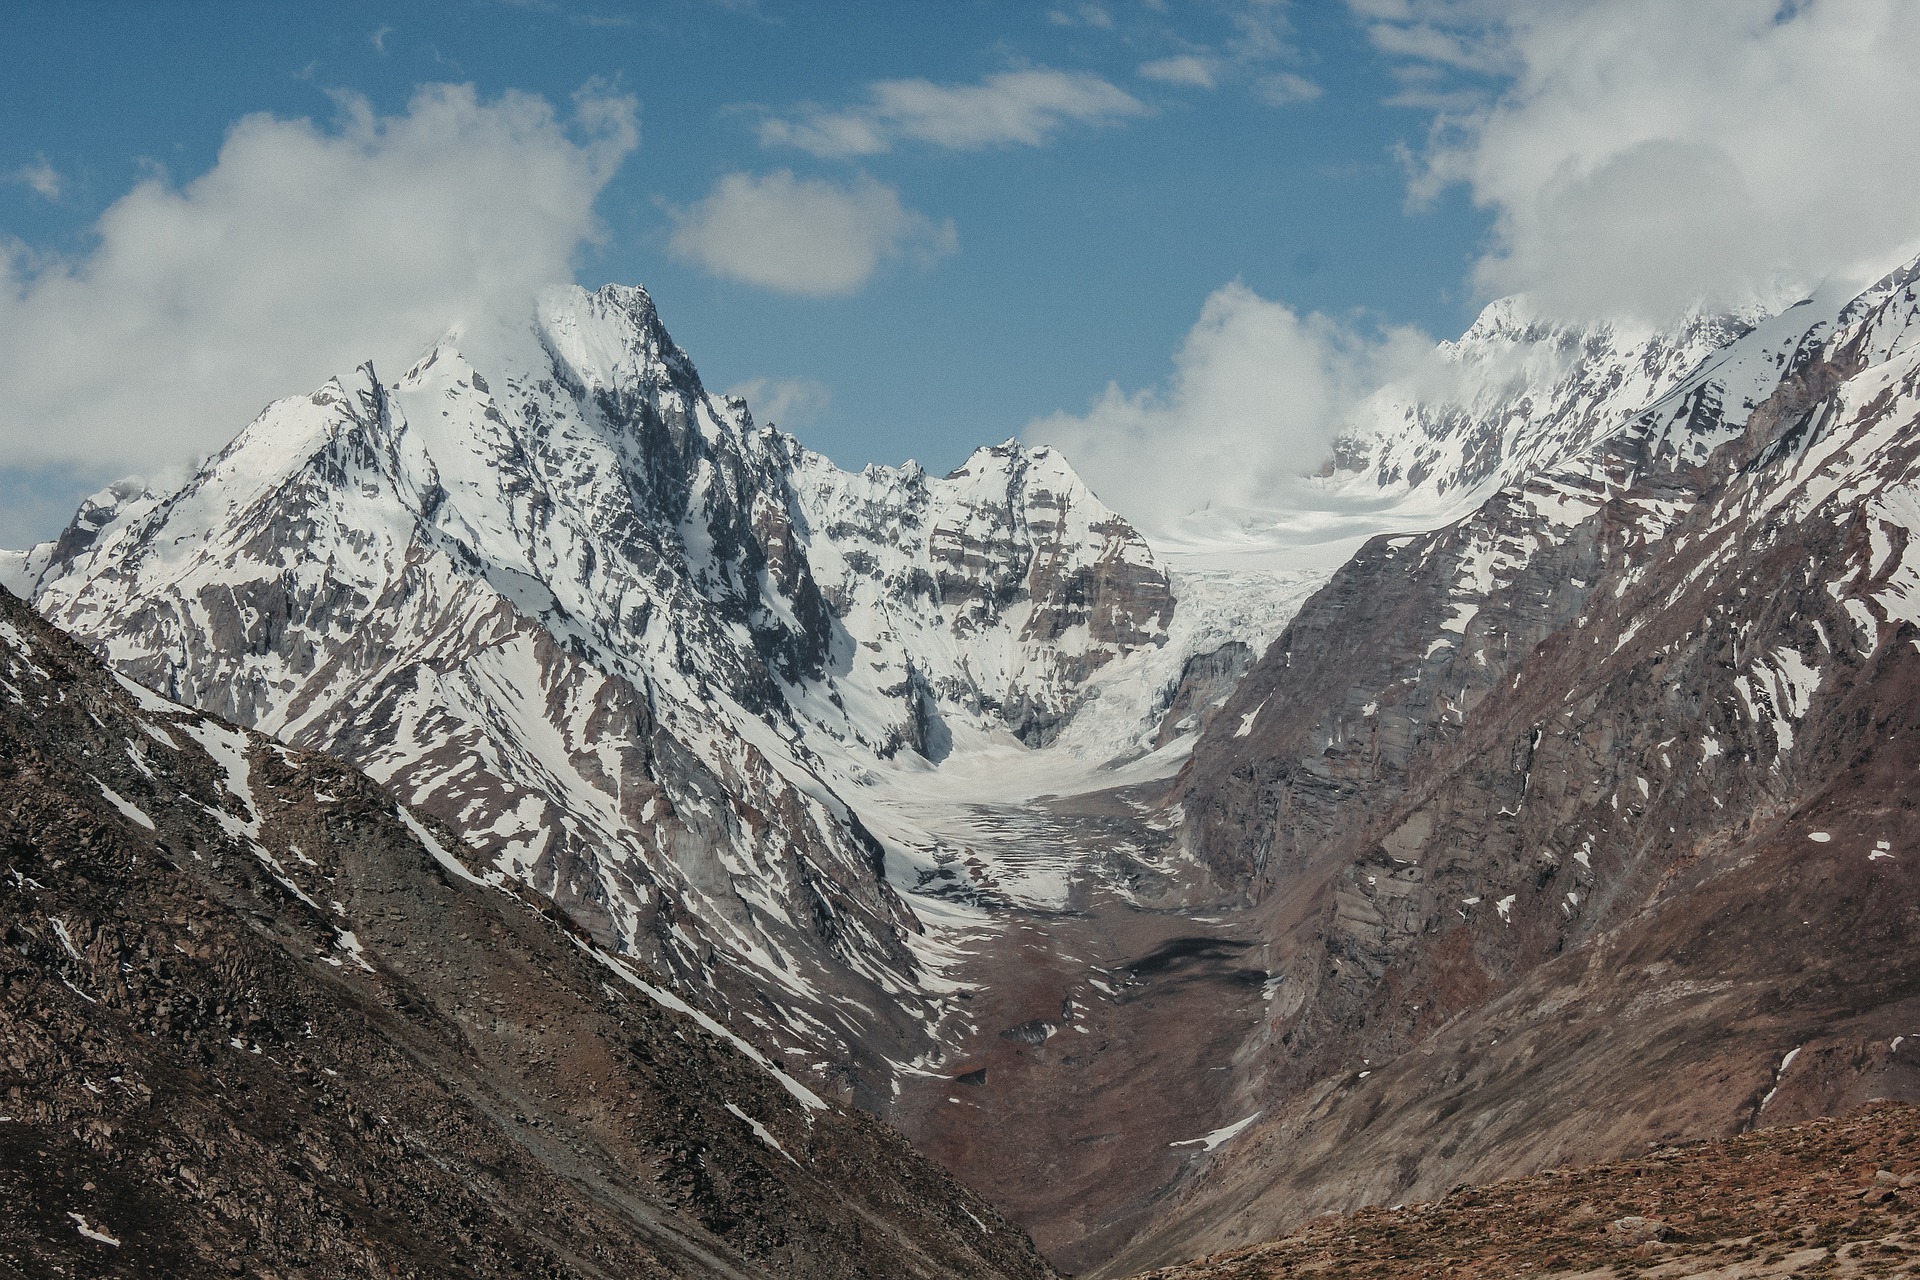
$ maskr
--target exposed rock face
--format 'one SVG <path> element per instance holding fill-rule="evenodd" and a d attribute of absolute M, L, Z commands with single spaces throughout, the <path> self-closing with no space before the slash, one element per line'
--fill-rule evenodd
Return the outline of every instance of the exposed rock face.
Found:
<path fill-rule="evenodd" d="M 1920 1098 L 1920 1079 L 1892 1055 L 1920 1015 L 1920 975 L 1910 945 L 1920 914 L 1911 821 L 1920 647 L 1905 551 L 1920 520 L 1920 308 L 1909 269 L 1851 301 L 1817 300 L 1758 326 L 1616 434 L 1569 464 L 1501 491 L 1469 518 L 1433 534 L 1374 541 L 1309 604 L 1214 719 L 1178 788 L 1190 850 L 1247 895 L 1277 981 L 1247 1092 L 1265 1117 L 1220 1155 L 1125 1262 L 1163 1261 L 1325 1209 L 1430 1196 L 1457 1181 L 1618 1154 L 1650 1139 L 1715 1135 L 1815 1114 L 1878 1095 Z"/>
<path fill-rule="evenodd" d="M 368 369 L 272 407 L 176 494 L 106 494 L 22 567 L 38 607 L 144 684 L 193 705 L 350 760 L 469 839 L 491 866 L 549 896 L 602 943 L 670 970 L 681 987 L 770 1043 L 806 1047 L 851 1098 L 884 1099 L 891 1065 L 925 1052 L 930 1003 L 912 947 L 921 925 L 883 877 L 883 851 L 842 799 L 846 776 L 904 749 L 938 759 L 956 740 L 1009 732 L 1040 742 L 1071 714 L 1087 678 L 1118 658 L 1163 642 L 1173 599 L 1146 546 L 1047 450 L 985 449 L 947 481 L 910 469 L 848 476 L 708 394 L 638 288 L 555 291 L 524 326 L 447 337 L 392 385 Z"/>
<path fill-rule="evenodd" d="M 913 718 L 813 712 L 821 727 L 885 754 L 895 743 L 868 741 L 875 720 L 929 759 L 942 759 L 953 749 L 955 733 L 976 740 L 1001 727 L 1032 746 L 1044 745 L 1075 711 L 1088 680 L 1116 659 L 1164 644 L 1175 606 L 1167 576 L 1137 533 L 1089 492 L 1057 452 L 1010 443 L 977 451 L 948 478 L 934 479 L 916 465 L 849 474 L 794 446 L 790 451 L 796 505 L 806 513 L 809 560 L 841 624 L 855 641 L 849 685 L 912 702 Z"/>
<path fill-rule="evenodd" d="M 0 1260 L 19 1274 L 205 1275 L 218 1273 L 605 1276 L 1041 1276 L 1050 1274 L 1020 1234 L 878 1122 L 828 1102 L 480 860 L 443 827 L 425 825 L 362 774 L 117 683 L 96 660 L 0 591 L 0 1003 L 0 1189 Z"/>

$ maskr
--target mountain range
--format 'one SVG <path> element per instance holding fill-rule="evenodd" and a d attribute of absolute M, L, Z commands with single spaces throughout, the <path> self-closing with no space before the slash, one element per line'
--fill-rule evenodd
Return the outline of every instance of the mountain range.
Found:
<path fill-rule="evenodd" d="M 1910 817 L 1917 430 L 1915 268 L 1858 291 L 1832 288 L 1778 314 L 1695 314 L 1667 331 L 1553 323 L 1511 298 L 1356 412 L 1307 513 L 1218 512 L 1148 538 L 1098 500 L 1057 451 L 1008 441 L 939 478 L 912 464 L 847 473 L 704 386 L 639 288 L 553 289 L 530 312 L 452 330 L 395 379 L 369 367 L 273 405 L 177 490 L 121 483 L 88 501 L 59 539 L 0 559 L 0 580 L 127 682 L 100 696 L 162 698 L 255 732 L 249 758 L 339 762 L 396 805 L 352 879 L 437 847 L 462 893 L 510 904 L 711 1028 L 851 1126 L 876 1115 L 1006 1213 L 1062 1270 L 1117 1275 L 1264 1238 L 1319 1212 L 1440 1195 L 1446 1188 L 1920 1094 L 1899 1041 L 1920 1029 Z M 997 1242 L 990 1258 L 931 1249 L 924 1274 L 1026 1274 L 1038 1260 Z M 269 842 L 268 879 L 320 900 Z M 693 1098 L 705 1068 L 648 1087 Z M 144 814 L 128 777 L 89 775 Z"/>

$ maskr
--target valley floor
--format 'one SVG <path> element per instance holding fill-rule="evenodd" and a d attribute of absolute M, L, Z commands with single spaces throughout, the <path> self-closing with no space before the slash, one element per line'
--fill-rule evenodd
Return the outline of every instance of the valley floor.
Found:
<path fill-rule="evenodd" d="M 1111 790 L 1072 790 L 1083 778 L 1029 779 L 1024 790 L 1057 784 L 1067 791 L 1011 801 L 943 794 L 897 795 L 871 822 L 895 840 L 912 837 L 918 870 L 894 866 L 892 873 L 929 929 L 923 950 L 953 987 L 939 1033 L 945 1055 L 907 1068 L 888 1116 L 924 1152 L 945 1164 L 1029 1230 L 1044 1253 L 1069 1274 L 1099 1264 L 1124 1245 L 1167 1191 L 1256 1109 L 1236 1096 L 1246 1081 L 1235 1060 L 1260 1029 L 1271 987 L 1253 926 L 1211 901 L 1195 867 L 1173 847 L 1170 815 L 1152 805 L 1167 785 L 1159 778 Z"/>

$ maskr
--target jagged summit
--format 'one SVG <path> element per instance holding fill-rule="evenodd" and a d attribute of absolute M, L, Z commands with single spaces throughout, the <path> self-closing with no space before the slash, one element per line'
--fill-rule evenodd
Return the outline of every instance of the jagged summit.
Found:
<path fill-rule="evenodd" d="M 1539 315 L 1527 298 L 1515 296 L 1490 302 L 1460 339 L 1440 344 L 1429 367 L 1378 392 L 1362 405 L 1335 451 L 1344 475 L 1333 487 L 1346 496 L 1386 495 L 1463 514 L 1499 487 L 1573 456 L 1625 425 L 1634 413 L 1666 391 L 1712 353 L 1745 334 L 1763 317 L 1748 313 L 1692 312 L 1670 330 L 1614 323 L 1570 324 Z"/>

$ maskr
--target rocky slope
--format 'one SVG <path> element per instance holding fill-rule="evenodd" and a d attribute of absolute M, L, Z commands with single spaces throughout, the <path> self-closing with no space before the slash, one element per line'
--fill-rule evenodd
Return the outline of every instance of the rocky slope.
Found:
<path fill-rule="evenodd" d="M 1880 1105 L 1845 1117 L 1759 1131 L 1723 1142 L 1667 1147 L 1627 1162 L 1546 1171 L 1530 1179 L 1453 1189 L 1441 1199 L 1322 1219 L 1284 1239 L 1152 1273 L 1152 1280 L 1265 1280 L 1282 1276 L 1501 1277 L 1532 1275 L 1608 1280 L 1623 1276 L 1749 1278 L 1811 1274 L 1852 1277 L 1920 1274 L 1920 1119 L 1911 1107 Z"/>
<path fill-rule="evenodd" d="M 357 771 L 164 701 L 112 674 L 3 591 L 0 595 L 0 1194 L 0 1271 L 37 1275 L 780 1276 L 1043 1276 L 1050 1273 L 1018 1231 L 879 1123 L 831 1103 L 476 856 L 444 827 L 418 818 Z"/>
<path fill-rule="evenodd" d="M 1221 1148 L 1114 1269 L 1203 1252 L 1328 1209 L 1433 1196 L 1452 1183 L 1622 1155 L 1649 1140 L 1714 1136 L 1830 1111 L 1875 1096 L 1920 1098 L 1920 1075 L 1897 1048 L 1920 1027 L 1920 977 L 1909 944 L 1920 915 L 1912 842 L 1920 645 L 1907 550 L 1920 519 L 1920 308 L 1910 267 L 1854 298 L 1819 298 L 1759 325 L 1606 440 L 1557 468 L 1503 488 L 1468 518 L 1431 534 L 1375 540 L 1312 599 L 1212 721 L 1177 789 L 1186 847 L 1249 904 L 1241 936 L 1261 947 L 1272 972 L 1269 1017 L 1240 1050 L 1247 1129 Z"/>

